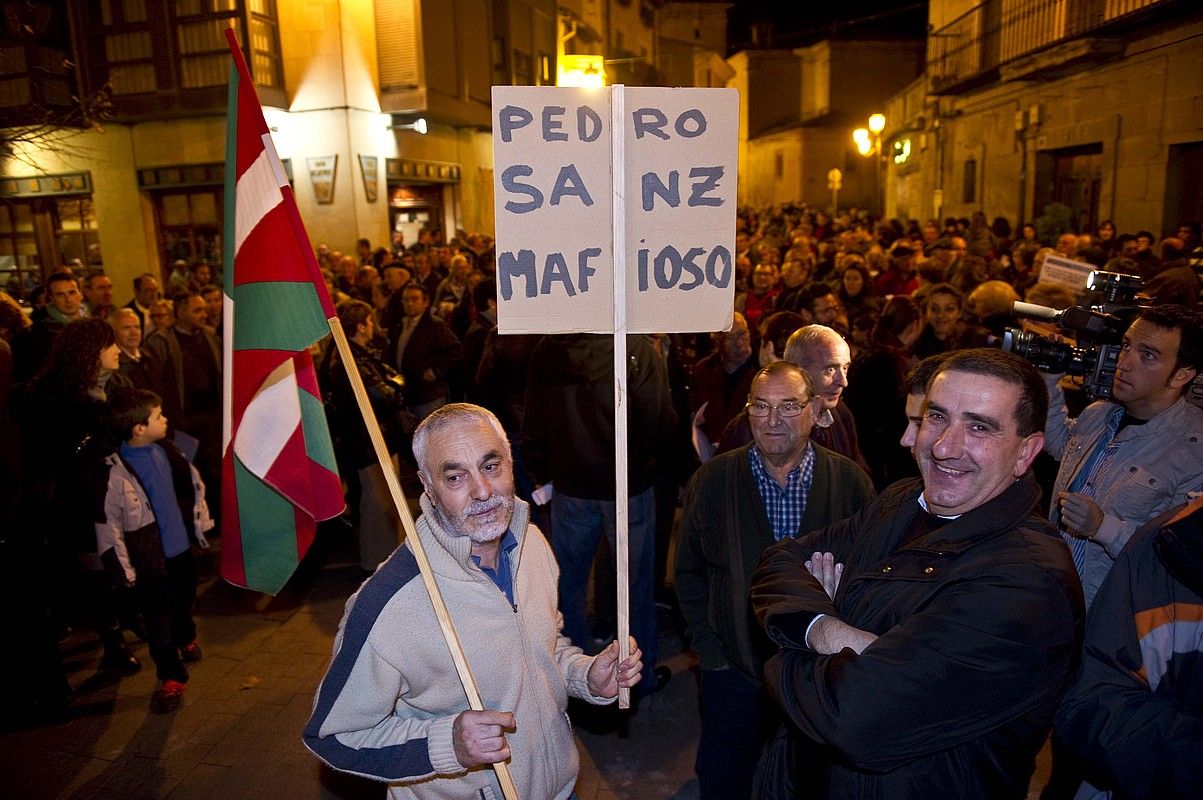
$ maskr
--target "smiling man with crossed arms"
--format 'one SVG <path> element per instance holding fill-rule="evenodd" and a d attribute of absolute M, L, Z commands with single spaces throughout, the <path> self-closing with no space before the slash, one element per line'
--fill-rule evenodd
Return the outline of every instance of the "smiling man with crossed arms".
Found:
<path fill-rule="evenodd" d="M 966 350 L 950 355 L 931 381 L 914 449 L 923 478 L 896 482 L 864 510 L 839 523 L 796 540 L 785 540 L 766 551 L 752 585 L 752 604 L 767 633 L 782 649 L 765 667 L 766 685 L 805 738 L 793 773 L 805 791 L 815 797 L 962 798 L 1023 798 L 1060 694 L 1070 678 L 1080 644 L 1084 613 L 1081 591 L 1066 547 L 1050 523 L 1035 514 L 1039 490 L 1028 468 L 1042 447 L 1047 394 L 1035 368 L 1013 355 L 991 350 Z"/>

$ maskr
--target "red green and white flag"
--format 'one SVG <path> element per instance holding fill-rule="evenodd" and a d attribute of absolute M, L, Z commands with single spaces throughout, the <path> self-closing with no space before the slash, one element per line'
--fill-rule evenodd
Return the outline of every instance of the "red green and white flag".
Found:
<path fill-rule="evenodd" d="M 233 61 L 230 74 L 225 175 L 225 222 L 223 342 L 224 362 L 221 574 L 230 583 L 274 595 L 284 586 L 313 541 L 317 522 L 340 514 L 345 505 L 309 346 L 329 333 L 328 320 L 336 316 L 298 212 L 288 180 L 273 145 L 256 92 L 233 30 L 227 30 Z"/>

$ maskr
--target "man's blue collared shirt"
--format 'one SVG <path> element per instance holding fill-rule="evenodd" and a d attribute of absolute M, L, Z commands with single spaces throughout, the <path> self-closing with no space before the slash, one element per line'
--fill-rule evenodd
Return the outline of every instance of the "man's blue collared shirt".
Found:
<path fill-rule="evenodd" d="M 512 530 L 507 530 L 500 543 L 496 569 L 481 566 L 480 557 L 471 554 L 472 561 L 505 595 L 511 606 L 515 606 L 513 575 L 511 563 L 511 554 L 518 544 L 516 537 Z"/>
<path fill-rule="evenodd" d="M 781 487 L 767 471 L 762 457 L 755 445 L 749 449 L 749 461 L 776 541 L 797 535 L 805 511 L 814 471 L 815 455 L 813 445 L 808 442 L 801 463 L 788 473 L 785 488 Z"/>

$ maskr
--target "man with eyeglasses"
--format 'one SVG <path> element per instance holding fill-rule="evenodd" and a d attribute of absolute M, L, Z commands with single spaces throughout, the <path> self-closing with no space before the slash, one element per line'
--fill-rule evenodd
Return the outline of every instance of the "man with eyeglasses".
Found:
<path fill-rule="evenodd" d="M 810 441 L 810 433 L 821 407 L 812 379 L 797 365 L 780 360 L 763 368 L 753 378 L 746 406 L 753 442 L 708 460 L 693 476 L 684 496 L 675 577 L 677 594 L 701 668 L 702 728 L 696 763 L 702 799 L 738 800 L 750 796 L 753 774 L 768 735 L 776 729 L 781 717 L 762 690 L 762 666 L 774 649 L 752 618 L 749 601 L 751 579 L 762 552 L 775 542 L 832 524 L 859 510 L 875 496 L 869 478 L 855 463 Z"/>

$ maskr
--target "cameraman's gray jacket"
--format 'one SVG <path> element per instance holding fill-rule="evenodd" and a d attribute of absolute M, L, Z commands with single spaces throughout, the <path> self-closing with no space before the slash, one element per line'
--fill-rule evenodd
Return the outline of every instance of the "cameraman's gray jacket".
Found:
<path fill-rule="evenodd" d="M 1136 530 L 1164 510 L 1186 501 L 1186 492 L 1203 489 L 1203 410 L 1181 400 L 1143 425 L 1128 425 L 1113 437 L 1113 451 L 1096 464 L 1090 493 L 1105 515 L 1097 535 L 1112 543 L 1105 547 L 1094 539 L 1087 541 L 1086 560 L 1081 578 L 1088 608 L 1117 556 Z M 1104 400 L 1090 404 L 1076 419 L 1068 419 L 1064 395 L 1055 376 L 1046 376 L 1050 397 L 1044 447 L 1061 465 L 1050 501 L 1050 521 L 1061 527 L 1058 497 L 1065 492 L 1094 449 L 1100 437 L 1106 435 L 1110 415 L 1124 413 L 1121 405 Z"/>

